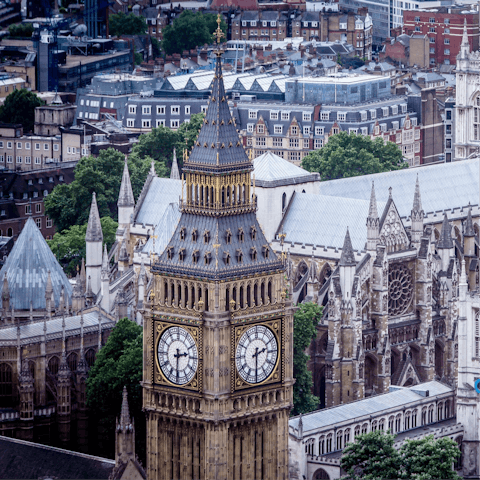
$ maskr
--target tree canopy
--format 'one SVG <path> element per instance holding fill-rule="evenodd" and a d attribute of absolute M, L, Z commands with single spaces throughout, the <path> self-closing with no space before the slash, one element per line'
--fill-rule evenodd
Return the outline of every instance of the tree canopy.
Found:
<path fill-rule="evenodd" d="M 178 165 L 181 167 L 183 163 L 183 151 L 186 147 L 188 151 L 190 151 L 201 127 L 205 115 L 201 113 L 191 115 L 190 122 L 185 122 L 175 131 L 163 126 L 153 128 L 151 132 L 140 136 L 138 143 L 135 144 L 131 154 L 140 158 L 150 157 L 156 160 L 158 164 L 165 165 L 169 172 L 171 168 L 173 159 L 173 148 L 176 147 Z"/>
<path fill-rule="evenodd" d="M 35 108 L 46 103 L 36 95 L 36 94 L 25 89 L 18 89 L 15 90 L 7 96 L 2 106 L 0 106 L 0 122 L 14 124 L 22 124 L 25 133 L 33 131 L 35 116 Z"/>
<path fill-rule="evenodd" d="M 34 28 L 32 23 L 23 23 L 19 24 L 9 25 L 8 29 L 10 37 L 17 37 L 30 38 L 34 32 Z"/>
<path fill-rule="evenodd" d="M 87 405 L 90 411 L 90 417 L 98 427 L 98 450 L 100 455 L 114 458 L 115 438 L 115 419 L 120 416 L 123 386 L 127 387 L 130 411 L 135 421 L 136 435 L 136 452 L 142 460 L 145 455 L 146 427 L 145 416 L 142 410 L 142 389 L 140 383 L 142 376 L 143 342 L 143 328 L 125 317 L 118 322 L 110 334 L 106 343 L 97 354 L 95 362 L 89 372 L 86 387 Z"/>
<path fill-rule="evenodd" d="M 201 45 L 213 43 L 213 33 L 217 27 L 217 17 L 212 14 L 204 14 L 201 12 L 193 12 L 189 10 L 184 10 L 181 15 L 174 20 L 172 24 L 165 27 L 163 33 L 162 48 L 166 54 L 181 53 L 185 50 L 189 50 Z M 227 26 L 222 16 L 220 27 L 226 36 Z"/>
<path fill-rule="evenodd" d="M 293 400 L 294 406 L 292 412 L 293 415 L 309 412 L 318 408 L 319 400 L 312 392 L 313 385 L 312 374 L 307 368 L 308 356 L 305 352 L 316 335 L 316 327 L 322 314 L 322 307 L 315 303 L 311 302 L 301 304 L 299 308 L 294 315 L 294 324 L 293 341 L 294 345 L 293 364 L 293 373 L 295 380 L 293 391 Z"/>
<path fill-rule="evenodd" d="M 46 240 L 57 259 L 63 267 L 67 274 L 74 275 L 77 267 L 81 264 L 82 258 L 86 258 L 86 245 L 85 238 L 87 227 L 87 222 L 83 225 L 73 225 L 69 228 L 55 234 L 51 240 Z M 109 217 L 102 217 L 101 221 L 104 243 L 109 251 L 114 242 L 116 231 L 119 224 Z"/>
<path fill-rule="evenodd" d="M 117 219 L 117 204 L 124 164 L 124 155 L 116 150 L 110 148 L 100 152 L 98 157 L 88 156 L 81 159 L 75 168 L 75 176 L 73 182 L 67 185 L 63 184 L 57 185 L 45 200 L 45 212 L 53 221 L 58 230 L 62 231 L 74 225 L 82 225 L 87 222 L 91 203 L 92 193 L 96 192 L 97 201 L 100 217 L 106 216 Z M 133 153 L 128 160 L 128 164 L 134 197 L 138 198 L 150 168 L 152 159 L 147 156 L 139 156 Z M 156 171 L 158 176 L 165 176 L 168 172 L 164 164 L 160 162 L 155 162 Z"/>
<path fill-rule="evenodd" d="M 121 12 L 117 14 L 113 14 L 109 16 L 109 31 L 112 36 L 120 37 L 124 35 L 138 35 L 145 34 L 147 29 L 147 25 L 144 17 L 142 16 L 131 13 L 127 14 Z"/>
<path fill-rule="evenodd" d="M 391 142 L 384 143 L 383 139 L 379 137 L 373 140 L 366 136 L 343 132 L 330 136 L 327 143 L 323 148 L 311 152 L 302 159 L 302 167 L 311 172 L 319 172 L 322 181 L 383 172 L 407 168 L 408 164 L 403 159 L 401 151 L 397 145 Z"/>
<path fill-rule="evenodd" d="M 418 440 L 407 440 L 398 451 L 394 446 L 395 436 L 380 430 L 376 430 L 359 436 L 344 449 L 340 467 L 348 474 L 341 480 L 358 480 L 391 479 L 420 480 L 451 479 L 456 480 L 460 478 L 452 468 L 453 463 L 460 455 L 460 451 L 456 442 L 448 437 L 435 440 L 433 434 Z"/>

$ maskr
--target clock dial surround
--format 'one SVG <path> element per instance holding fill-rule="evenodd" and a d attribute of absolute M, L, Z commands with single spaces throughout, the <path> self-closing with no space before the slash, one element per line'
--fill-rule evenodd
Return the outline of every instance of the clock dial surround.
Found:
<path fill-rule="evenodd" d="M 164 330 L 159 339 L 157 349 L 158 362 L 162 373 L 168 381 L 176 385 L 186 385 L 193 379 L 197 371 L 198 365 L 198 350 L 197 345 L 192 335 L 184 328 L 177 326 L 173 326 Z"/>
<path fill-rule="evenodd" d="M 237 345 L 235 358 L 237 371 L 241 378 L 246 382 L 250 384 L 258 384 L 263 382 L 269 378 L 273 371 L 277 363 L 278 357 L 278 343 L 275 335 L 271 329 L 263 325 L 255 325 L 246 330 L 241 337 Z"/>

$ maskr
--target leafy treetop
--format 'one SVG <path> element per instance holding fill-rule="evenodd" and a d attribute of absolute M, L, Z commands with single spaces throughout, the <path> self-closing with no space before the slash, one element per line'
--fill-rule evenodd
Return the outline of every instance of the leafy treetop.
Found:
<path fill-rule="evenodd" d="M 293 391 L 293 400 L 294 406 L 292 411 L 292 415 L 296 415 L 309 412 L 318 408 L 319 398 L 312 394 L 313 383 L 312 374 L 307 368 L 308 356 L 305 352 L 308 348 L 311 342 L 315 337 L 317 332 L 316 327 L 322 315 L 322 307 L 315 303 L 310 302 L 301 304 L 294 316 L 294 335 L 293 339 L 294 345 L 293 368 L 293 373 L 295 380 Z"/>
<path fill-rule="evenodd" d="M 147 26 L 144 16 L 136 15 L 132 13 L 126 14 L 121 12 L 117 14 L 110 15 L 109 20 L 109 31 L 111 35 L 115 36 L 120 37 L 124 35 L 137 35 L 146 34 Z"/>
<path fill-rule="evenodd" d="M 452 468 L 454 461 L 460 457 L 460 451 L 456 442 L 450 438 L 446 437 L 437 440 L 431 435 L 421 439 L 407 440 L 398 451 L 394 446 L 395 436 L 389 433 L 377 430 L 356 437 L 355 442 L 347 445 L 343 452 L 341 467 L 347 474 L 342 480 L 409 479 L 422 480 L 445 479 L 459 480 L 460 478 Z"/>
<path fill-rule="evenodd" d="M 8 29 L 10 37 L 16 37 L 31 38 L 32 35 L 34 31 L 33 23 L 29 23 L 23 24 L 24 23 L 20 24 L 9 25 Z"/>
<path fill-rule="evenodd" d="M 195 47 L 213 43 L 213 33 L 217 28 L 217 17 L 213 14 L 204 14 L 200 12 L 195 13 L 189 10 L 184 10 L 181 15 L 174 20 L 172 24 L 165 27 L 163 33 L 162 48 L 166 54 L 181 53 L 185 50 L 195 49 Z M 225 35 L 227 30 L 227 26 L 222 16 L 220 27 Z"/>
<path fill-rule="evenodd" d="M 327 143 L 322 149 L 310 152 L 302 161 L 302 167 L 311 172 L 319 172 L 322 181 L 383 172 L 407 168 L 408 164 L 403 159 L 402 154 L 398 146 L 391 142 L 384 143 L 383 139 L 379 137 L 373 140 L 366 136 L 343 132 L 330 136 Z"/>
<path fill-rule="evenodd" d="M 87 222 L 83 225 L 73 225 L 67 229 L 56 233 L 51 240 L 46 240 L 55 256 L 64 268 L 67 274 L 74 275 L 78 266 L 80 265 L 82 258 L 86 258 L 86 245 L 85 238 L 87 227 Z M 104 241 L 109 251 L 115 240 L 116 231 L 119 224 L 109 217 L 104 217 L 100 219 Z"/>
<path fill-rule="evenodd" d="M 87 403 L 94 421 L 99 426 L 98 437 L 100 453 L 111 458 L 114 454 L 114 445 L 115 419 L 120 416 L 123 386 L 127 387 L 130 411 L 135 420 L 137 453 L 142 457 L 145 451 L 145 417 L 142 411 L 142 389 L 140 383 L 142 376 L 143 342 L 143 328 L 126 318 L 120 320 L 110 334 L 105 344 L 97 354 L 94 364 L 89 372 L 86 387 Z"/>
<path fill-rule="evenodd" d="M 25 133 L 33 131 L 35 116 L 35 108 L 46 103 L 36 95 L 36 94 L 25 89 L 17 89 L 8 95 L 0 109 L 0 122 L 12 124 L 22 124 Z"/>

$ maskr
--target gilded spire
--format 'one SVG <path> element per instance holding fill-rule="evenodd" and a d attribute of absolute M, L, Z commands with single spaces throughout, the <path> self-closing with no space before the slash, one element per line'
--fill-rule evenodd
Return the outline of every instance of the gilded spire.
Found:
<path fill-rule="evenodd" d="M 103 234 L 101 226 L 98 208 L 96 198 L 95 191 L 92 195 L 92 199 L 89 216 L 86 234 L 85 238 L 87 242 L 99 242 L 103 241 Z"/>
<path fill-rule="evenodd" d="M 173 155 L 172 166 L 171 171 L 170 178 L 173 179 L 179 180 L 180 178 L 179 170 L 177 160 L 176 154 L 176 150 L 174 147 L 173 151 Z"/>
<path fill-rule="evenodd" d="M 353 249 L 349 232 L 348 228 L 347 226 L 347 230 L 342 249 L 341 258 L 340 256 L 339 266 L 355 266 L 356 264 Z"/>
<path fill-rule="evenodd" d="M 447 216 L 445 212 L 441 230 L 440 237 L 437 244 L 437 249 L 449 249 L 454 247 L 453 242 L 451 234 L 451 227 Z"/>
<path fill-rule="evenodd" d="M 117 204 L 118 207 L 131 207 L 135 205 L 131 182 L 128 168 L 127 157 L 125 155 L 125 160 L 124 167 L 120 189 L 119 196 Z"/>

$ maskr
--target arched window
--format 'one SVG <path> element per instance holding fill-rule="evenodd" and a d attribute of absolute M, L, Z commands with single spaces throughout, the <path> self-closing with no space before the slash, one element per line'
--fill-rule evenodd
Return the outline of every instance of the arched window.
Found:
<path fill-rule="evenodd" d="M 5 363 L 0 363 L 0 403 L 2 406 L 11 407 L 13 399 L 12 397 L 13 393 L 12 370 L 11 366 Z"/>
<path fill-rule="evenodd" d="M 390 417 L 389 418 L 388 424 L 388 428 L 390 432 L 390 433 L 394 433 L 394 417 L 392 416 Z"/>
<path fill-rule="evenodd" d="M 282 196 L 282 212 L 286 207 L 286 201 L 287 197 L 285 191 Z"/>
<path fill-rule="evenodd" d="M 325 438 L 322 436 L 319 441 L 319 455 L 323 455 L 325 452 Z"/>
<path fill-rule="evenodd" d="M 58 373 L 59 365 L 59 359 L 57 356 L 53 356 L 49 361 L 48 364 L 48 368 L 50 372 L 54 375 L 55 375 Z"/>
<path fill-rule="evenodd" d="M 474 107 L 473 126 L 474 140 L 480 140 L 480 95 L 474 99 Z"/>
<path fill-rule="evenodd" d="M 86 361 L 89 367 L 93 366 L 94 362 L 95 364 L 95 359 L 96 355 L 94 350 L 92 349 L 88 349 L 85 355 L 85 357 Z"/>
<path fill-rule="evenodd" d="M 70 370 L 73 372 L 74 372 L 77 370 L 77 366 L 78 358 L 76 353 L 74 352 L 72 352 L 67 358 L 67 362 Z"/>
<path fill-rule="evenodd" d="M 355 438 L 359 436 L 360 434 L 360 427 L 358 424 L 355 428 L 354 432 L 354 436 Z"/>
<path fill-rule="evenodd" d="M 13 235 L 13 231 L 12 228 L 8 228 L 7 232 L 7 236 L 10 237 L 14 236 Z"/>
<path fill-rule="evenodd" d="M 336 448 L 337 450 L 341 450 L 342 448 L 342 439 L 343 433 L 342 431 L 338 431 L 336 437 Z"/>

